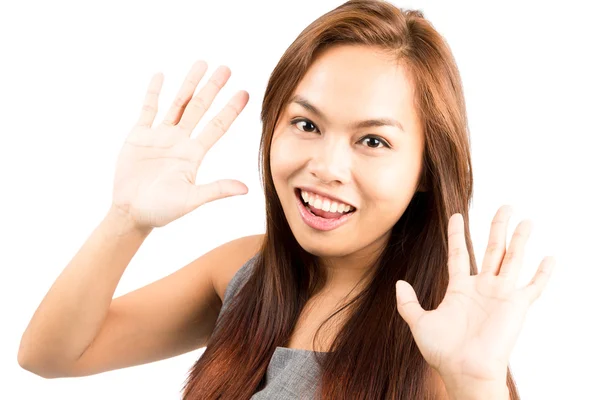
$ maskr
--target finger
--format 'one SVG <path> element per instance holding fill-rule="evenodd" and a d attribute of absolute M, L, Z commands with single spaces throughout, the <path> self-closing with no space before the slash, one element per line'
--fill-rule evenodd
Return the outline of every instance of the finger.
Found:
<path fill-rule="evenodd" d="M 219 92 L 231 76 L 231 72 L 229 68 L 225 66 L 221 66 L 215 70 L 215 71 L 209 80 L 196 96 L 194 96 L 186 106 L 178 126 L 180 128 L 190 135 L 198 122 L 206 112 Z"/>
<path fill-rule="evenodd" d="M 419 318 L 426 312 L 421 306 L 418 300 L 415 292 L 412 286 L 407 282 L 402 280 L 396 281 L 396 291 L 397 309 L 401 316 L 407 323 L 412 330 Z"/>
<path fill-rule="evenodd" d="M 554 257 L 550 256 L 544 258 L 541 263 L 536 273 L 528 285 L 521 289 L 520 290 L 525 296 L 531 304 L 537 299 L 545 288 L 554 268 L 556 261 Z"/>
<path fill-rule="evenodd" d="M 461 275 L 466 276 L 470 276 L 470 261 L 465 239 L 464 234 L 464 219 L 460 213 L 451 215 L 448 226 L 448 245 L 449 251 L 448 264 L 449 276 L 450 280 Z"/>
<path fill-rule="evenodd" d="M 249 99 L 249 94 L 245 91 L 240 91 L 234 95 L 229 102 L 209 123 L 198 136 L 195 140 L 196 140 L 201 147 L 205 152 L 216 143 L 230 127 L 233 122 L 241 112 L 246 105 Z"/>
<path fill-rule="evenodd" d="M 194 93 L 198 84 L 204 75 L 208 67 L 207 62 L 200 60 L 194 63 L 189 72 L 176 97 L 176 98 L 171 107 L 168 111 L 163 121 L 164 124 L 173 125 L 178 123 L 184 110 Z"/>
<path fill-rule="evenodd" d="M 508 223 L 513 212 L 513 208 L 508 205 L 503 205 L 497 212 L 492 221 L 490 233 L 487 248 L 482 263 L 480 274 L 490 274 L 497 275 L 499 271 L 501 263 L 506 251 L 506 238 Z"/>
<path fill-rule="evenodd" d="M 162 73 L 155 73 L 151 79 L 145 96 L 140 116 L 136 124 L 138 126 L 151 127 L 152 125 L 158 109 L 158 100 L 164 77 Z"/>
<path fill-rule="evenodd" d="M 523 260 L 525 245 L 530 235 L 532 224 L 531 220 L 526 219 L 520 222 L 516 228 L 511 239 L 511 241 L 506 253 L 503 258 L 498 274 L 498 276 L 506 279 L 509 283 L 514 284 L 518 276 Z"/>
<path fill-rule="evenodd" d="M 198 207 L 203 204 L 219 199 L 236 195 L 246 194 L 248 190 L 247 186 L 243 183 L 239 181 L 226 179 L 227 180 L 219 180 L 208 184 L 194 185 L 189 192 L 187 204 L 189 204 L 190 208 L 188 212 Z"/>

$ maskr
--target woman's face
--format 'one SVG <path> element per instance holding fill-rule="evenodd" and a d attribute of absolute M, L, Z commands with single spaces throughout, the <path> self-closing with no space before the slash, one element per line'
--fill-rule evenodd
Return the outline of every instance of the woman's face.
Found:
<path fill-rule="evenodd" d="M 424 145 L 424 135 L 413 104 L 413 89 L 405 70 L 373 47 L 343 45 L 328 49 L 315 60 L 299 84 L 290 101 L 284 108 L 275 128 L 271 146 L 270 164 L 275 187 L 289 225 L 296 239 L 305 250 L 320 257 L 342 257 L 374 254 L 385 245 L 392 227 L 398 221 L 418 188 Z"/>

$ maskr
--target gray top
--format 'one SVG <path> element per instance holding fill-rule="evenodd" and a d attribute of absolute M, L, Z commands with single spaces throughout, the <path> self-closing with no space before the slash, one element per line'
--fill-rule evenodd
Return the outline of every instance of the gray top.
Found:
<path fill-rule="evenodd" d="M 320 368 L 315 359 L 312 351 L 301 349 L 292 349 L 279 346 L 274 351 L 266 372 L 265 383 L 250 399 L 255 400 L 275 399 L 280 400 L 304 400 L 316 398 L 316 393 L 320 372 Z M 222 315 L 241 286 L 250 277 L 256 256 L 254 256 L 240 268 L 229 282 L 225 292 L 223 304 L 216 323 L 218 325 Z"/>

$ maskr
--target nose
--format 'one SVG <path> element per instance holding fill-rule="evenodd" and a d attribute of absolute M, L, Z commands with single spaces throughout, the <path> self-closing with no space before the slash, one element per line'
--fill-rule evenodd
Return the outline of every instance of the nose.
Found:
<path fill-rule="evenodd" d="M 319 143 L 319 147 L 314 149 L 313 155 L 308 164 L 308 170 L 311 175 L 325 184 L 333 184 L 331 183 L 345 184 L 349 182 L 350 178 L 351 152 L 343 143 L 336 143 L 331 140 L 326 140 Z"/>

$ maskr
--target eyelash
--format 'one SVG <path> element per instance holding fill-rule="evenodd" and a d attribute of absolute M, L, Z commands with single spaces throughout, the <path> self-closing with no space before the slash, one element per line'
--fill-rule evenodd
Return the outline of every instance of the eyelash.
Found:
<path fill-rule="evenodd" d="M 384 139 L 378 136 L 374 135 L 367 135 L 360 139 L 360 142 L 363 142 L 364 140 L 369 138 L 374 139 L 380 142 L 383 146 L 387 148 L 392 148 L 391 147 L 388 142 Z M 307 122 L 311 124 L 318 130 L 318 127 L 313 122 L 308 119 L 304 118 L 298 118 L 291 121 L 290 123 L 293 127 L 294 126 L 299 122 Z M 383 147 L 374 147 L 366 146 L 371 149 L 376 149 L 381 148 Z M 314 132 L 309 132 L 301 130 L 303 132 L 308 133 L 312 133 Z"/>

